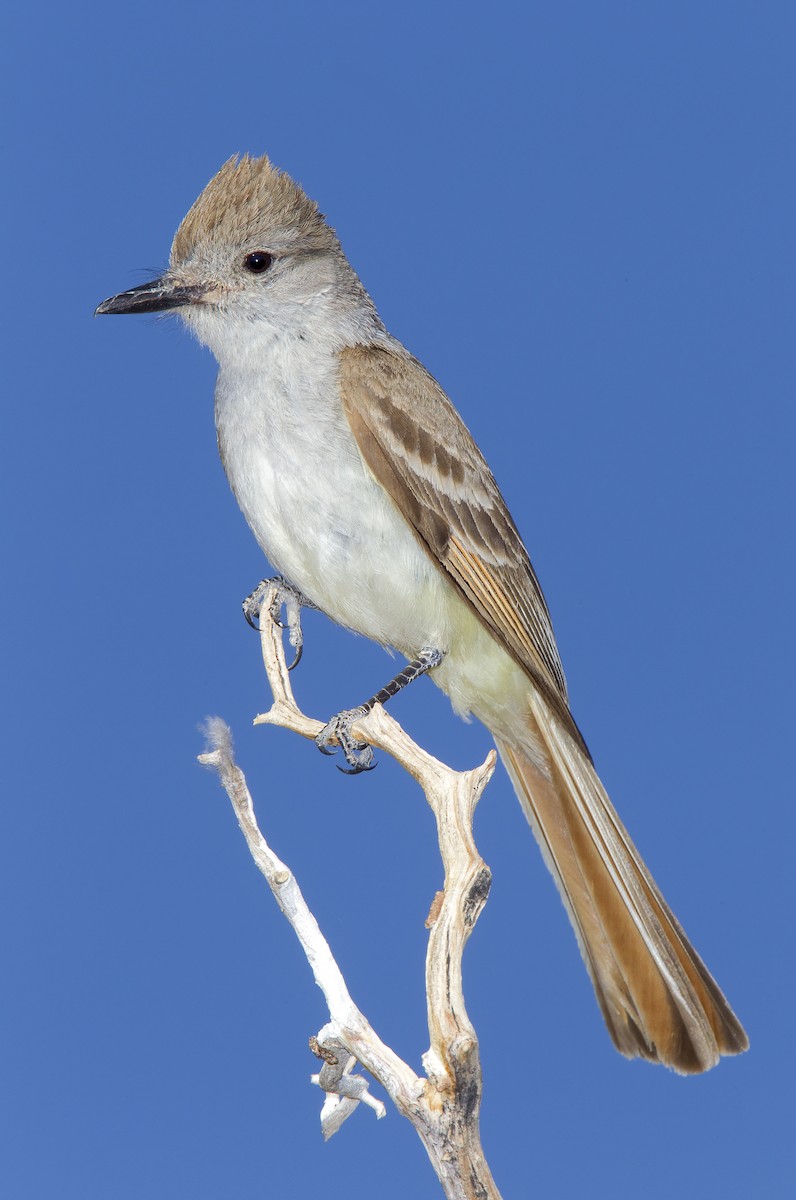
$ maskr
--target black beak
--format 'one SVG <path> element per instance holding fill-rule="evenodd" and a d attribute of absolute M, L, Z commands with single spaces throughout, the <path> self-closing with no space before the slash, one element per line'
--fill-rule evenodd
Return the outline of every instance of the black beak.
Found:
<path fill-rule="evenodd" d="M 182 307 L 201 301 L 209 289 L 209 285 L 175 286 L 164 277 L 123 292 L 102 302 L 95 311 L 95 315 L 149 313 L 165 311 Z"/>

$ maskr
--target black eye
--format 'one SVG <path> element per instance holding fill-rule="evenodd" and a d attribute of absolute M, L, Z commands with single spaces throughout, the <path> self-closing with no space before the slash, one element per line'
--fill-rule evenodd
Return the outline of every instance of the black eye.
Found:
<path fill-rule="evenodd" d="M 267 252 L 263 251 L 256 251 L 247 255 L 244 259 L 243 264 L 246 270 L 254 274 L 260 274 L 266 271 L 271 265 L 273 261 L 273 256 Z"/>

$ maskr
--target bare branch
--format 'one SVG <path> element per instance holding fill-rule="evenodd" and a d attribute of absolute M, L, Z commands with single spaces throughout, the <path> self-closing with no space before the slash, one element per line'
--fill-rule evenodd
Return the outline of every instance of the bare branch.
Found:
<path fill-rule="evenodd" d="M 475 846 L 471 829 L 475 808 L 496 764 L 495 751 L 476 769 L 458 774 L 417 746 L 381 706 L 376 706 L 354 726 L 354 735 L 388 753 L 421 785 L 435 817 L 445 876 L 444 890 L 435 897 L 427 923 L 430 929 L 426 966 L 426 985 L 430 1047 L 422 1059 L 427 1076 L 419 1077 L 381 1040 L 351 998 L 334 957 L 287 866 L 272 852 L 258 827 L 245 778 L 233 760 L 230 731 L 217 717 L 207 723 L 209 748 L 199 761 L 218 770 L 252 855 L 300 941 L 329 1009 L 330 1021 L 310 1043 L 324 1064 L 312 1080 L 328 1093 L 322 1112 L 323 1137 L 329 1138 L 362 1102 L 384 1116 L 384 1107 L 367 1092 L 367 1080 L 350 1072 L 357 1061 L 382 1085 L 400 1112 L 410 1120 L 421 1137 L 448 1200 L 501 1200 L 482 1152 L 478 1127 L 482 1081 L 477 1039 L 464 1005 L 461 966 L 464 947 L 487 898 L 491 876 Z M 274 698 L 270 711 L 255 718 L 255 724 L 275 724 L 313 740 L 325 725 L 302 714 L 293 696 L 279 629 L 268 617 L 268 596 L 262 604 L 261 639 L 264 663 Z"/>
<path fill-rule="evenodd" d="M 253 803 L 244 775 L 232 758 L 232 741 L 229 729 L 219 718 L 212 718 L 205 724 L 209 750 L 198 758 L 203 765 L 216 769 L 230 800 L 252 857 L 267 881 L 281 910 L 292 926 L 301 944 L 318 985 L 324 994 L 335 1034 L 383 1085 L 399 1107 L 409 1107 L 422 1085 L 415 1073 L 388 1047 L 383 1044 L 352 1000 L 341 972 L 321 931 L 303 896 L 293 875 L 271 849 L 258 827 L 254 813 Z M 319 1035 L 319 1045 L 326 1045 Z"/>

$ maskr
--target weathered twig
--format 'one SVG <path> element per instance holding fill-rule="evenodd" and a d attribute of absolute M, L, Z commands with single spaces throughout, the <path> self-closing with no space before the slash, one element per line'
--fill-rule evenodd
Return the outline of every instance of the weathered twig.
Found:
<path fill-rule="evenodd" d="M 459 774 L 420 749 L 379 705 L 355 725 L 355 735 L 393 756 L 421 785 L 436 819 L 445 875 L 444 891 L 436 896 L 429 918 L 430 933 L 426 964 L 426 982 L 430 1048 L 422 1058 L 426 1076 L 421 1078 L 381 1040 L 351 998 L 337 964 L 289 869 L 276 857 L 257 826 L 252 801 L 242 772 L 233 761 L 229 730 L 217 717 L 208 722 L 209 751 L 199 760 L 217 769 L 254 859 L 298 937 L 329 1008 L 330 1021 L 310 1044 L 325 1063 L 313 1080 L 328 1092 L 321 1119 L 325 1138 L 331 1136 L 362 1101 L 384 1116 L 383 1106 L 368 1094 L 366 1079 L 349 1074 L 355 1059 L 384 1087 L 395 1106 L 414 1124 L 449 1200 L 501 1200 L 481 1149 L 479 1130 L 481 1075 L 477 1038 L 465 1010 L 460 966 L 464 947 L 487 897 L 491 874 L 477 852 L 471 831 L 475 806 L 493 772 L 496 758 L 492 751 L 482 766 Z M 294 701 L 278 626 L 264 617 L 261 630 L 263 658 L 274 700 L 270 710 L 254 719 L 257 724 L 276 724 L 313 740 L 324 724 L 303 715 Z M 268 613 L 267 598 L 260 611 Z"/>

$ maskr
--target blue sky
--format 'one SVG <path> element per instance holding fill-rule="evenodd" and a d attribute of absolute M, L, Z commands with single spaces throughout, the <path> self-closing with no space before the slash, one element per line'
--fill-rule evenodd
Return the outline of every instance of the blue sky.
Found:
<path fill-rule="evenodd" d="M 353 781 L 287 733 L 250 726 L 267 701 L 256 645 L 238 605 L 266 569 L 229 492 L 216 454 L 212 416 L 213 361 L 169 319 L 91 320 L 97 302 L 162 268 L 176 224 L 209 177 L 233 151 L 268 152 L 320 201 L 390 328 L 442 381 L 486 453 L 528 544 L 552 611 L 576 715 L 611 793 L 661 886 L 750 1032 L 752 1051 L 690 1081 L 617 1056 L 605 1033 L 563 911 L 502 772 L 483 798 L 475 830 L 495 886 L 465 959 L 466 997 L 483 1046 L 485 1150 L 504 1196 L 786 1197 L 792 1194 L 792 1041 L 786 1003 L 793 990 L 793 538 L 794 6 L 718 3 L 340 4 L 30 5 L 5 17 L 2 82 L 7 123 L 3 207 L 6 455 L 2 477 L 6 793 L 2 810 L 1 1189 L 19 1200 L 156 1197 L 436 1196 L 436 1185 L 414 1133 L 393 1111 L 380 1124 L 361 1111 L 327 1147 L 320 1140 L 307 1039 L 326 1017 L 299 950 L 249 859 L 222 791 L 195 763 L 205 714 L 228 719 L 272 844 L 295 870 L 366 1015 L 415 1068 L 424 1049 L 423 920 L 441 878 L 430 817 L 413 785 L 383 756 L 377 772 Z M 390 673 L 384 653 L 310 613 L 296 693 L 308 712 L 322 717 L 371 693 Z M 427 748 L 462 768 L 485 757 L 486 731 L 457 721 L 425 680 L 396 701 L 393 712 Z M 321 836 L 331 823 L 344 833 L 359 889 L 330 879 Z"/>

